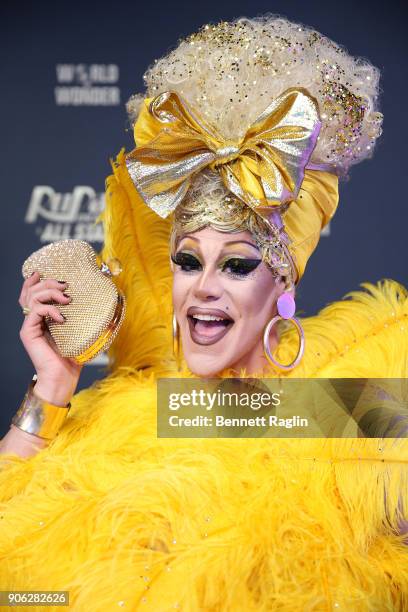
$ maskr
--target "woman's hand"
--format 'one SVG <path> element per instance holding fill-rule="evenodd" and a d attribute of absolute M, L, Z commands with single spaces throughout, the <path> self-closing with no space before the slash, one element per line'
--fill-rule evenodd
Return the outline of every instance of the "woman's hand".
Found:
<path fill-rule="evenodd" d="M 51 305 L 50 302 L 56 302 L 62 304 L 68 304 L 72 299 L 63 293 L 67 287 L 66 283 L 49 279 L 40 281 L 40 273 L 36 272 L 24 282 L 19 299 L 20 307 L 27 307 L 31 310 L 26 316 L 20 332 L 20 338 L 33 364 L 37 374 L 37 381 L 35 387 L 35 394 L 42 399 L 50 403 L 63 406 L 67 404 L 74 393 L 77 385 L 82 366 L 78 364 L 72 359 L 61 357 L 45 324 L 44 317 L 48 315 L 56 322 L 63 325 L 65 320 L 63 316 L 55 305 Z"/>

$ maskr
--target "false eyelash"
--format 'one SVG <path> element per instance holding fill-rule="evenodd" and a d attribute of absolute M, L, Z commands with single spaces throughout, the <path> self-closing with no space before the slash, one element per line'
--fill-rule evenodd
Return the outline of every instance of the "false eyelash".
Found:
<path fill-rule="evenodd" d="M 247 275 L 256 269 L 261 262 L 261 259 L 241 258 L 230 258 L 224 263 L 223 267 L 223 271 L 230 267 L 230 273 L 235 276 L 239 276 L 243 277 Z M 235 270 L 231 269 L 231 262 L 238 263 L 238 267 L 241 270 Z"/>
<path fill-rule="evenodd" d="M 188 253 L 184 253 L 181 251 L 174 256 L 171 253 L 171 259 L 176 265 L 180 266 L 183 270 L 188 272 L 196 270 L 200 268 L 201 264 L 197 258 L 192 255 Z M 192 267 L 192 270 L 186 270 L 182 267 Z"/>

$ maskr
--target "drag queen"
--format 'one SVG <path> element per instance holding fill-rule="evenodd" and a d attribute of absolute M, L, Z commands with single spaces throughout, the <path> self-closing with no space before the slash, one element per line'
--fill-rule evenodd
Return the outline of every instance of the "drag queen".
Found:
<path fill-rule="evenodd" d="M 299 319 L 294 316 L 296 289 L 322 230 L 336 212 L 339 180 L 354 164 L 371 155 L 383 119 L 377 109 L 378 71 L 314 30 L 269 16 L 203 26 L 145 72 L 146 94 L 133 96 L 127 106 L 134 125 L 135 149 L 118 154 L 107 182 L 104 258 L 117 257 L 124 267 L 118 281 L 129 302 L 126 319 L 111 352 L 111 373 L 104 380 L 73 396 L 69 413 L 53 440 L 44 440 L 13 425 L 2 442 L 2 468 L 0 474 L 0 583 L 3 590 L 68 590 L 73 610 L 232 611 L 408 610 L 408 548 L 404 542 L 404 522 L 408 514 L 408 438 L 367 437 L 320 439 L 175 439 L 156 436 L 156 384 L 160 377 L 193 377 L 402 378 L 407 377 L 408 339 L 408 291 L 392 279 L 369 285 L 325 307 L 317 316 Z M 41 331 L 45 313 L 64 324 L 51 299 L 65 305 L 68 300 L 57 280 L 43 284 L 35 274 L 23 286 L 20 303 L 27 313 L 20 336 L 39 376 L 33 392 L 37 399 L 64 408 L 75 389 L 81 368 L 58 356 Z"/>

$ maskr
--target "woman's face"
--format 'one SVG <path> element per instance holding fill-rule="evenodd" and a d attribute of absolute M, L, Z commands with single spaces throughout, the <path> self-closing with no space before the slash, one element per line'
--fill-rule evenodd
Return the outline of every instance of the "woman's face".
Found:
<path fill-rule="evenodd" d="M 261 259 L 261 255 L 249 231 L 234 233 L 223 233 L 210 228 L 205 228 L 196 232 L 184 235 L 178 242 L 176 250 L 172 256 L 173 284 L 173 307 L 180 329 L 183 354 L 190 370 L 198 376 L 212 376 L 226 368 L 238 364 L 242 366 L 251 359 L 255 351 L 262 354 L 262 334 L 267 323 L 276 312 L 276 299 L 282 291 L 282 283 L 276 284 L 271 271 Z"/>

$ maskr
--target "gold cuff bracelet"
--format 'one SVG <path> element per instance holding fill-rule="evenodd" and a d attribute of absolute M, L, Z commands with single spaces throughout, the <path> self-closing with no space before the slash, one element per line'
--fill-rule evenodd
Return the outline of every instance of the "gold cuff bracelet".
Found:
<path fill-rule="evenodd" d="M 34 394 L 33 389 L 36 381 L 32 381 L 18 410 L 12 420 L 12 424 L 26 432 L 50 440 L 54 438 L 67 416 L 71 406 L 70 402 L 67 406 L 58 406 L 47 402 L 39 398 Z"/>

